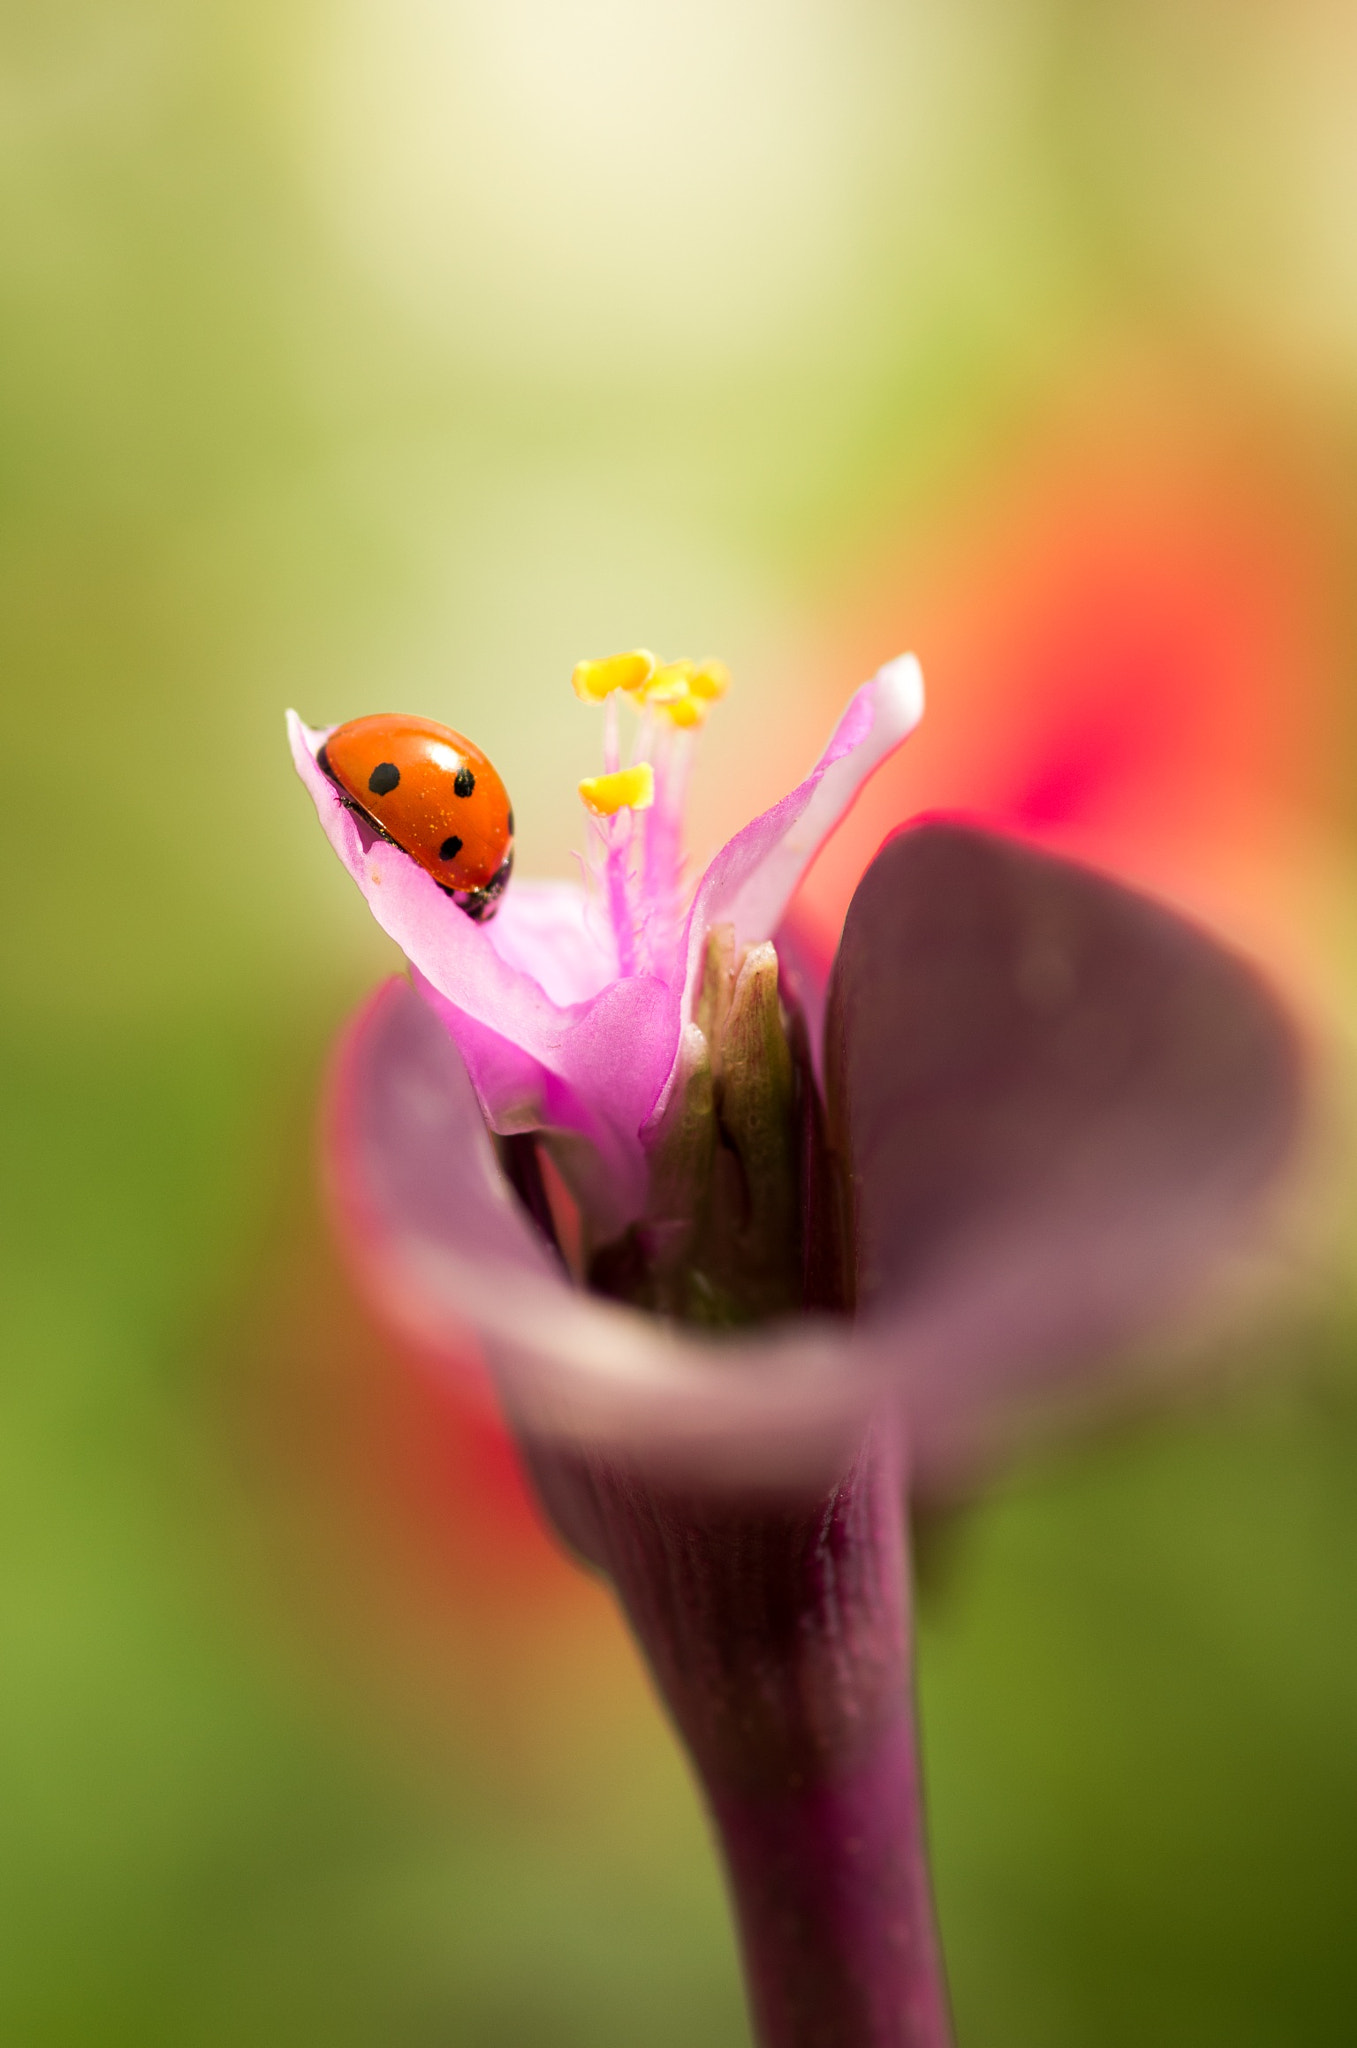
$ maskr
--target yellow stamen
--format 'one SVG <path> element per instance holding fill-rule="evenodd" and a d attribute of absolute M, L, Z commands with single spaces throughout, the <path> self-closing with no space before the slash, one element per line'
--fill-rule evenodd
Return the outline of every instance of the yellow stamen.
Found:
<path fill-rule="evenodd" d="M 726 664 L 716 659 L 709 659 L 694 667 L 689 678 L 689 689 L 693 695 L 711 701 L 720 700 L 730 687 L 730 673 Z"/>
<path fill-rule="evenodd" d="M 676 727 L 687 729 L 699 726 L 705 722 L 711 708 L 710 702 L 692 694 L 686 694 L 680 699 L 671 703 L 663 703 L 658 707 Z"/>
<path fill-rule="evenodd" d="M 715 702 L 726 693 L 730 683 L 729 671 L 723 663 L 712 659 L 700 664 L 684 659 L 658 666 L 649 678 L 633 693 L 641 706 L 664 713 L 676 727 L 690 728 L 702 725 Z"/>
<path fill-rule="evenodd" d="M 683 701 L 689 693 L 690 681 L 693 665 L 690 661 L 681 660 L 659 666 L 637 693 L 646 705 L 664 706 Z"/>
<path fill-rule="evenodd" d="M 646 650 L 636 650 L 600 659 L 579 661 L 574 669 L 571 681 L 576 695 L 584 702 L 601 702 L 617 690 L 632 692 L 643 689 L 655 671 L 656 665 L 655 657 Z"/>
<path fill-rule="evenodd" d="M 643 762 L 625 769 L 582 780 L 578 786 L 580 796 L 587 808 L 596 816 L 612 816 L 625 807 L 634 810 L 650 808 L 654 800 L 654 775 L 651 763 Z"/>

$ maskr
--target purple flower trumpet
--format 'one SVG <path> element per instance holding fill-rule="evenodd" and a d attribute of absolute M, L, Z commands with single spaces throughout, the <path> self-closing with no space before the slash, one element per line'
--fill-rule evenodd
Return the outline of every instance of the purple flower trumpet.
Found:
<path fill-rule="evenodd" d="M 923 715 L 922 679 L 911 657 L 894 661 L 854 695 L 806 781 L 732 838 L 691 888 L 680 855 L 685 788 L 700 728 L 728 681 L 719 663 L 660 663 L 640 652 L 578 666 L 574 688 L 604 716 L 604 772 L 581 785 L 591 836 L 582 885 L 512 883 L 493 921 L 478 922 L 336 787 L 318 760 L 329 734 L 291 722 L 293 753 L 332 844 L 410 964 L 353 1021 L 338 1057 L 328 1122 L 329 1170 L 341 1224 L 369 1293 L 386 1320 L 454 1364 L 474 1338 L 491 1367 L 543 1504 L 566 1542 L 610 1577 L 693 1761 L 722 1847 L 741 1933 L 755 2032 L 766 2048 L 943 2048 L 951 2033 L 924 1846 L 913 1711 L 905 1498 L 940 1494 L 1001 1447 L 1024 1411 L 1168 1315 L 1250 1227 L 1294 1144 L 1302 1067 L 1293 1033 L 1256 973 L 1201 931 L 1114 881 L 963 822 L 925 819 L 888 839 L 859 883 L 827 981 L 786 917 L 799 878 L 864 781 Z M 621 712 L 636 728 L 623 761 Z"/>

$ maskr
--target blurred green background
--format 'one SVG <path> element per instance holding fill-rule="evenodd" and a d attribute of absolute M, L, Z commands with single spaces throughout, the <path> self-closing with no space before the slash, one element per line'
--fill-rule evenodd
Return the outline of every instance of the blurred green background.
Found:
<path fill-rule="evenodd" d="M 832 918 L 875 834 L 916 804 L 961 802 L 1152 879 L 1256 944 L 1340 1047 L 1356 795 L 1352 675 L 1357 462 L 1357 30 L 1330 0 L 781 0 L 9 0 L 0 7 L 0 662 L 7 716 L 5 1334 L 0 1423 L 0 2038 L 18 2048 L 739 2043 L 747 2039 L 721 1896 L 695 1800 L 605 1596 L 551 1552 L 488 1417 L 442 1400 L 368 1333 L 329 1251 L 313 1184 L 314 1104 L 328 1041 L 357 996 L 395 963 L 324 846 L 281 743 L 286 702 L 317 723 L 395 707 L 452 719 L 487 747 L 514 791 L 524 868 L 565 873 L 596 736 L 564 686 L 576 657 L 638 642 L 731 661 L 738 687 L 708 737 L 697 840 L 735 823 L 808 759 L 848 687 L 903 644 L 919 645 L 933 690 L 928 732 L 820 872 L 817 907 Z M 922 1681 L 938 1884 L 964 2048 L 1346 2044 L 1357 2004 L 1357 1399 L 1343 1301 L 1272 1341 L 1251 1381 L 1024 1470 L 963 1520 L 923 1598 Z"/>

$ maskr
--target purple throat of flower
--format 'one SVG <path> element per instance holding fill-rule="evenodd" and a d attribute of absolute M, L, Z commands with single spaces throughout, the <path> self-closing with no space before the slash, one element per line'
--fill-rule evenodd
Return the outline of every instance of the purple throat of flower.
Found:
<path fill-rule="evenodd" d="M 800 879 L 873 770 L 906 740 L 924 712 L 918 663 L 901 656 L 853 694 L 811 772 L 689 878 L 681 856 L 685 798 L 699 734 L 729 681 L 719 662 L 656 662 L 641 651 L 577 666 L 575 693 L 603 719 L 603 769 L 580 785 L 589 830 L 580 883 L 515 881 L 480 922 L 336 787 L 319 759 L 332 733 L 288 716 L 293 755 L 331 844 L 410 967 L 367 1002 L 340 1044 L 325 1123 L 327 1181 L 355 1272 L 384 1320 L 454 1371 L 474 1346 L 488 1363 L 544 1505 L 565 1540 L 610 1575 L 697 1769 L 726 1855 L 759 2039 L 778 2048 L 937 2048 L 950 2037 L 920 1833 L 901 1499 L 946 1499 L 1073 1388 L 1083 1400 L 1259 1227 L 1302 1124 L 1305 1062 L 1285 1012 L 1254 968 L 1189 921 L 1104 875 L 961 819 L 924 818 L 891 835 L 860 878 L 832 961 L 810 941 L 793 904 Z"/>

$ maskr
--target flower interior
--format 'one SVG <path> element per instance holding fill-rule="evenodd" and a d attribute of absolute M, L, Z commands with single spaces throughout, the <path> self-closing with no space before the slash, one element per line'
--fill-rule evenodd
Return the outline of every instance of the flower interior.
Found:
<path fill-rule="evenodd" d="M 651 973 L 673 980 L 684 917 L 682 830 L 692 755 L 697 735 L 712 708 L 729 687 L 729 673 L 720 661 L 658 663 L 652 654 L 641 650 L 576 664 L 571 681 L 581 701 L 602 706 L 604 722 L 604 773 L 581 782 L 578 789 L 590 818 L 590 851 L 585 864 L 607 915 L 621 975 Z M 635 709 L 637 720 L 630 762 L 621 763 L 619 706 L 624 699 Z"/>
<path fill-rule="evenodd" d="M 444 888 L 445 819 L 425 820 L 416 800 L 415 756 L 403 811 L 367 818 L 371 773 L 360 773 L 359 810 L 347 803 L 323 764 L 353 728 L 311 728 L 289 713 L 292 754 L 330 843 L 409 966 L 411 986 L 451 1039 L 508 1179 L 579 1285 L 685 1325 L 745 1326 L 815 1308 L 846 1309 L 843 1175 L 826 1140 L 810 1045 L 818 1047 L 823 980 L 816 963 L 783 943 L 786 913 L 805 869 L 871 773 L 914 729 L 923 713 L 923 680 L 912 656 L 898 656 L 852 694 L 813 767 L 793 788 L 737 829 L 699 874 L 685 870 L 681 837 L 696 738 L 730 683 L 719 661 L 659 661 L 643 650 L 577 664 L 573 690 L 603 723 L 601 771 L 579 785 L 587 817 L 583 884 L 515 878 L 493 922 L 470 918 Z M 427 737 L 428 720 L 393 719 L 395 725 Z"/>
<path fill-rule="evenodd" d="M 842 1239 L 805 1026 L 779 987 L 779 962 L 771 940 L 737 946 L 734 926 L 719 922 L 708 929 L 692 1016 L 684 1024 L 675 1084 L 647 1141 L 648 1195 L 644 1215 L 587 1257 L 585 1277 L 594 1290 L 685 1322 L 732 1326 L 816 1306 L 843 1306 L 843 1287 L 824 1252 Z M 578 698 L 603 709 L 604 772 L 578 785 L 591 827 L 585 867 L 596 915 L 606 918 L 621 975 L 653 974 L 671 984 L 682 977 L 688 910 L 681 839 L 695 740 L 729 684 L 728 670 L 719 660 L 659 662 L 644 649 L 577 664 L 572 681 Z M 803 1254 L 806 1177 L 815 1179 L 819 1278 L 807 1276 Z M 620 712 L 624 701 L 635 714 L 630 758 L 623 760 Z M 518 1146 L 506 1162 L 517 1185 L 535 1169 Z M 550 1202 L 529 1200 L 540 1223 L 552 1230 Z M 549 1132 L 543 1134 L 550 1157 L 559 1151 Z M 569 1178 L 569 1146 L 559 1156 Z"/>

